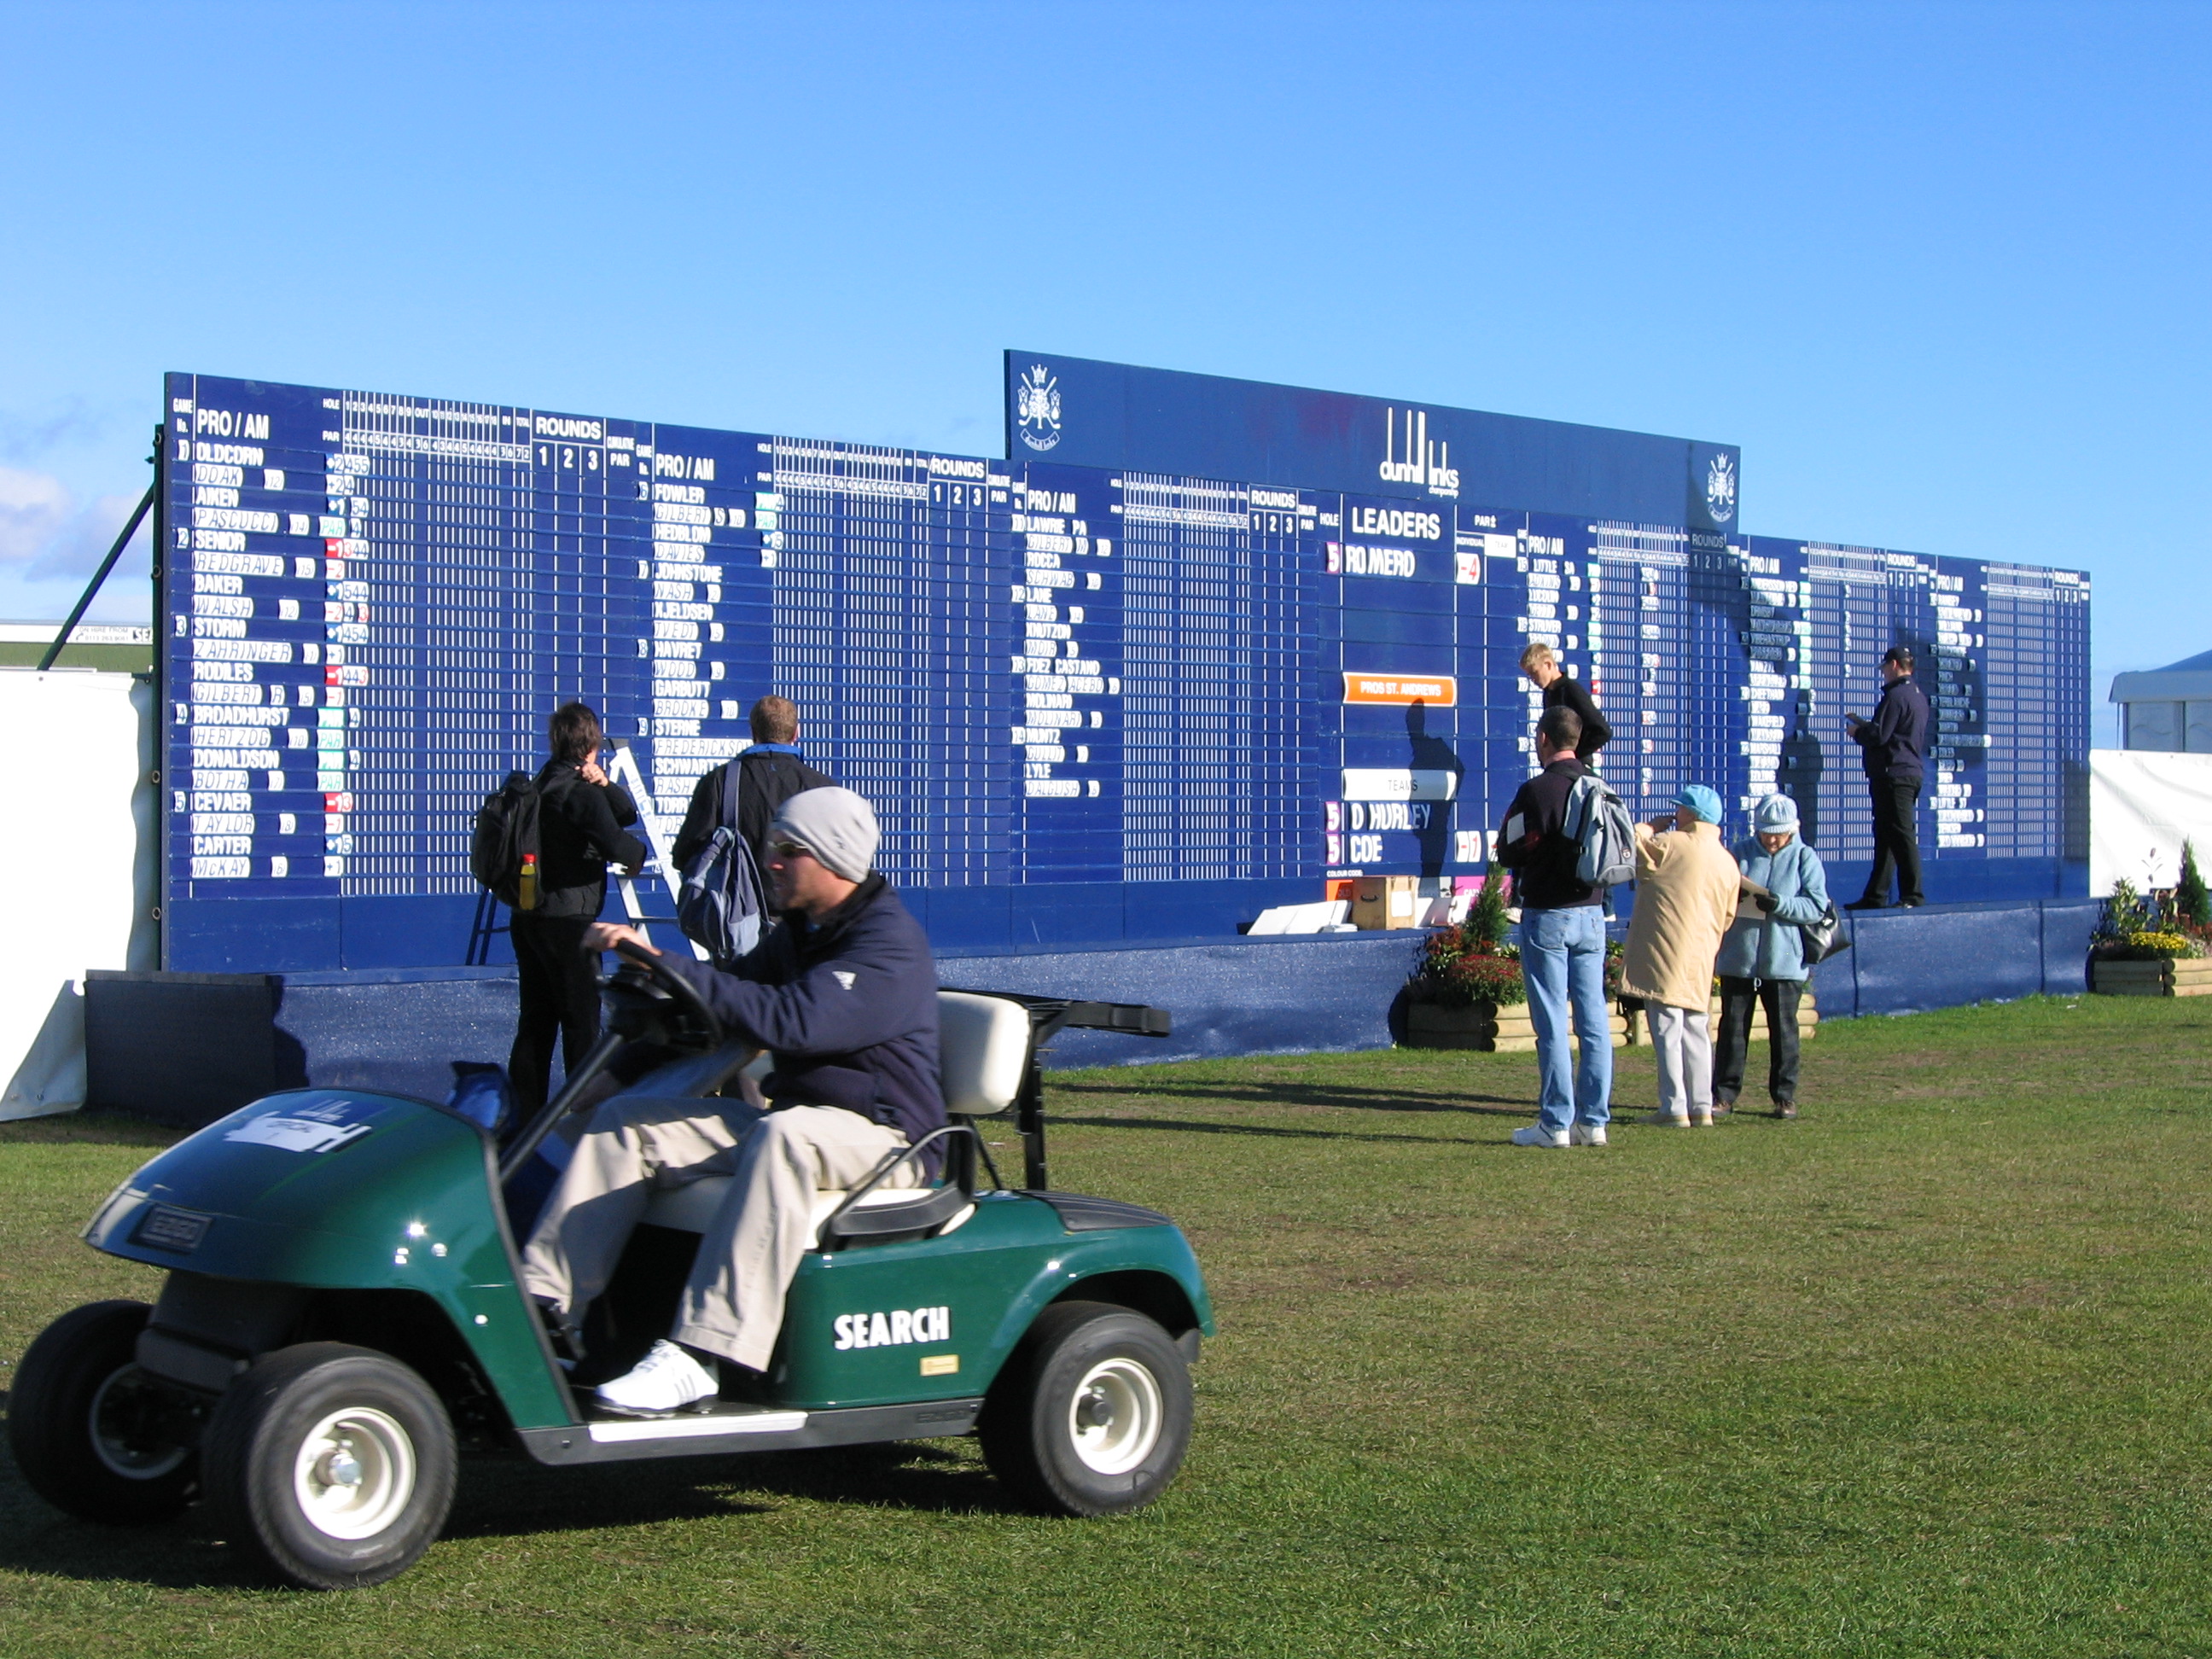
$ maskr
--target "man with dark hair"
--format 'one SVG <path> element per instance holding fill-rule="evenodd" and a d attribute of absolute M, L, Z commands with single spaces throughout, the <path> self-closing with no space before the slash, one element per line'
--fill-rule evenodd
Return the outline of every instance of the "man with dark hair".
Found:
<path fill-rule="evenodd" d="M 768 826 L 785 802 L 804 791 L 834 786 L 835 779 L 803 762 L 797 743 L 799 723 L 796 708 L 788 699 L 772 695 L 759 699 L 749 714 L 753 743 L 736 760 L 740 768 L 738 830 L 751 848 L 757 863 L 764 867 L 769 850 L 766 842 Z M 708 772 L 696 786 L 671 854 L 678 872 L 684 872 L 708 845 L 719 824 L 727 763 Z"/>
<path fill-rule="evenodd" d="M 1604 986 L 1605 957 L 1604 889 L 1583 884 L 1576 874 L 1580 846 L 1564 832 L 1569 797 L 1587 769 L 1575 756 L 1583 726 L 1574 709 L 1562 706 L 1546 709 L 1537 726 L 1536 748 L 1541 771 L 1522 785 L 1512 801 L 1498 842 L 1497 863 L 1517 872 L 1521 961 L 1536 1040 L 1540 1082 L 1538 1122 L 1513 1132 L 1515 1145 L 1551 1147 L 1607 1145 L 1612 1064 L 1610 1026 Z M 1569 1045 L 1569 1022 L 1580 1044 L 1580 1065 L 1574 1064 Z"/>
<path fill-rule="evenodd" d="M 605 739 L 596 711 L 579 701 L 558 708 L 549 721 L 550 757 L 536 778 L 540 801 L 537 903 L 511 913 L 510 929 L 518 968 L 520 1017 L 507 1068 L 518 1109 L 532 1111 L 548 1097 L 554 1036 L 558 1031 L 566 1068 L 578 1066 L 599 1035 L 599 1006 L 596 959 L 582 951 L 584 936 L 604 907 L 609 863 L 634 876 L 647 856 L 647 848 L 623 827 L 637 822 L 638 810 L 627 791 L 610 780 L 597 761 Z"/>
<path fill-rule="evenodd" d="M 1917 805 L 1923 785 L 1925 747 L 1931 718 L 1928 700 L 1913 679 L 1914 655 L 1908 647 L 1895 645 L 1886 652 L 1881 663 L 1884 688 L 1872 720 L 1846 716 L 1849 733 L 1861 746 L 1873 805 L 1875 858 L 1863 896 L 1845 908 L 1856 910 L 1886 908 L 1893 870 L 1902 907 L 1918 907 L 1923 901 L 1916 829 Z"/>
<path fill-rule="evenodd" d="M 1545 709 L 1565 708 L 1577 715 L 1580 733 L 1575 746 L 1576 759 L 1587 764 L 1610 739 L 1612 730 L 1587 690 L 1562 670 L 1549 643 L 1536 640 L 1525 647 L 1520 658 L 1521 671 L 1541 692 Z"/>

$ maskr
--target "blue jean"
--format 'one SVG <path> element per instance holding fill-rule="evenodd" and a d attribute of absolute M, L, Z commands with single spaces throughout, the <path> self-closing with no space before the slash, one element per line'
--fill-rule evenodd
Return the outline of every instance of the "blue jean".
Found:
<path fill-rule="evenodd" d="M 1601 906 L 1524 910 L 1519 931 L 1522 964 L 1536 1040 L 1540 1077 L 1539 1123 L 1553 1132 L 1566 1130 L 1571 1120 L 1598 1127 L 1608 1122 L 1612 1060 L 1609 1021 L 1604 986 L 1605 929 Z M 1571 1062 L 1568 1033 L 1571 1008 L 1573 1031 L 1580 1044 L 1579 1066 Z"/>

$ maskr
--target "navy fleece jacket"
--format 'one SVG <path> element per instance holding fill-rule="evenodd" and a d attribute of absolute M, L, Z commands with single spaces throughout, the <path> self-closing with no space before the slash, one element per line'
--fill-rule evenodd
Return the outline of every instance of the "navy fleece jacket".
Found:
<path fill-rule="evenodd" d="M 842 1108 L 896 1129 L 913 1142 L 946 1122 L 939 1072 L 938 986 L 933 956 L 924 932 L 881 874 L 872 874 L 844 903 L 815 924 L 796 911 L 729 972 L 671 954 L 661 961 L 691 982 L 728 1028 L 769 1049 L 776 1062 L 764 1091 L 774 1105 L 817 1104 Z"/>

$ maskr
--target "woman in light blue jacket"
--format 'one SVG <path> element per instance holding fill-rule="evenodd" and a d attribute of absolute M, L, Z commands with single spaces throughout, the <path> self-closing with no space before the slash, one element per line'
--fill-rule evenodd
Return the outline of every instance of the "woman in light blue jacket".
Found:
<path fill-rule="evenodd" d="M 1788 796 L 1772 793 L 1759 802 L 1754 815 L 1755 835 L 1731 848 L 1746 880 L 1768 889 L 1771 896 L 1743 906 L 1719 951 L 1715 970 L 1720 979 L 1722 1016 L 1714 1048 L 1713 1102 L 1716 1112 L 1731 1108 L 1742 1086 L 1754 1002 L 1764 1007 L 1770 1039 L 1769 1091 L 1778 1117 L 1795 1117 L 1800 1056 L 1797 1011 L 1809 969 L 1802 925 L 1819 921 L 1830 908 L 1823 867 L 1816 852 L 1799 837 L 1796 803 Z"/>

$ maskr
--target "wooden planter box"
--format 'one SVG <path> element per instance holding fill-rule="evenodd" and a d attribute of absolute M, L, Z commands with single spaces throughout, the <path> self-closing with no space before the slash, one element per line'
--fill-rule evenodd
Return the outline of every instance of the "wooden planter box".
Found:
<path fill-rule="evenodd" d="M 2091 988 L 2096 994 L 2163 997 L 2212 995 L 2212 958 L 2143 961 L 2093 961 Z"/>
<path fill-rule="evenodd" d="M 1463 1006 L 1411 1003 L 1407 1008 L 1407 1047 L 1469 1049 L 1502 1053 L 1534 1053 L 1537 1043 L 1528 1006 L 1483 1002 Z M 1626 1022 L 1616 1008 L 1608 1018 L 1612 1046 L 1620 1047 L 1629 1040 Z"/>
<path fill-rule="evenodd" d="M 1808 981 L 1800 999 L 1797 1015 L 1797 1027 L 1801 1042 L 1810 1039 L 1816 1034 L 1819 1018 L 1814 989 Z M 1640 1003 L 1636 1015 L 1627 1022 L 1627 1042 L 1642 1047 L 1649 1043 L 1649 1030 L 1643 1020 Z M 1755 1042 L 1769 1040 L 1763 1008 L 1755 1010 L 1750 1024 L 1749 1041 Z M 1717 995 L 1708 1006 L 1709 1031 L 1717 1038 L 1722 1013 L 1721 1001 Z"/>

